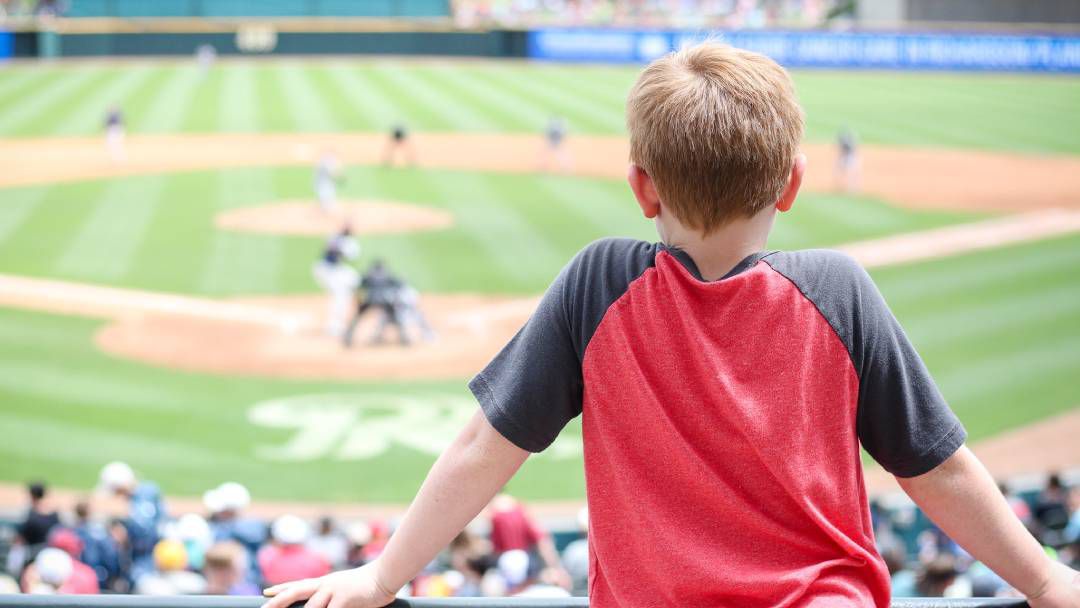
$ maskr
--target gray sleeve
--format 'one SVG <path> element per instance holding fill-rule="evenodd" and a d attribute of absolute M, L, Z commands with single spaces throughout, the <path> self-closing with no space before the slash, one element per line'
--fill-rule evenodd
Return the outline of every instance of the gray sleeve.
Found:
<path fill-rule="evenodd" d="M 583 392 L 582 361 L 588 342 L 607 309 L 651 263 L 655 250 L 651 244 L 625 239 L 603 239 L 585 248 L 558 275 L 525 325 L 482 371 L 468 384 L 491 425 L 515 445 L 532 452 L 542 451 L 552 443 L 565 425 L 581 413 Z"/>
<path fill-rule="evenodd" d="M 946 402 L 923 362 L 866 271 L 850 257 L 836 252 L 812 250 L 790 254 L 781 254 L 768 259 L 771 265 L 794 282 L 817 307 L 847 347 L 859 380 L 857 431 L 861 444 L 874 459 L 893 475 L 912 478 L 932 470 L 956 452 L 966 440 L 966 431 Z"/>

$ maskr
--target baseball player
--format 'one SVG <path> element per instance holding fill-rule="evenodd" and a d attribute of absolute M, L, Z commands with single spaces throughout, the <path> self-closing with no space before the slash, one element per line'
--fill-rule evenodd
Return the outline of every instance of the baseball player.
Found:
<path fill-rule="evenodd" d="M 400 285 L 394 295 L 394 305 L 403 330 L 408 331 L 413 328 L 419 331 L 421 339 L 428 342 L 436 340 L 436 335 L 419 306 L 419 293 L 414 287 L 400 280 Z M 381 337 L 390 323 L 388 316 L 384 315 L 376 331 L 377 340 L 381 341 Z"/>
<path fill-rule="evenodd" d="M 382 260 L 376 260 L 360 282 L 360 288 L 364 293 L 363 300 L 357 305 L 357 310 L 343 336 L 343 343 L 346 348 L 352 347 L 352 336 L 360 320 L 367 311 L 376 308 L 383 312 L 384 318 L 372 339 L 372 343 L 382 343 L 387 325 L 394 325 L 397 329 L 401 344 L 408 345 L 410 341 L 408 333 L 402 321 L 397 304 L 399 291 L 402 285 L 401 280 L 389 273 Z"/>
<path fill-rule="evenodd" d="M 384 153 L 383 160 L 384 165 L 389 166 L 393 165 L 398 150 L 402 151 L 406 164 L 410 166 L 415 165 L 416 162 L 415 151 L 409 138 L 409 133 L 407 127 L 404 123 L 398 122 L 391 129 Z"/>
<path fill-rule="evenodd" d="M 860 173 L 860 164 L 858 156 L 858 146 L 854 132 L 845 126 L 839 133 L 837 139 L 837 145 L 838 155 L 835 170 L 835 178 L 838 189 L 844 192 L 850 193 L 859 191 Z"/>
<path fill-rule="evenodd" d="M 570 169 L 570 159 L 564 144 L 567 133 L 567 123 L 563 117 L 554 116 L 549 121 L 545 130 L 546 146 L 541 168 L 545 171 L 555 170 L 564 172 Z"/>
<path fill-rule="evenodd" d="M 346 319 L 353 294 L 359 282 L 358 272 L 348 262 L 358 257 L 361 248 L 351 233 L 351 228 L 347 223 L 340 232 L 329 239 L 319 259 L 313 266 L 313 274 L 316 282 L 328 293 L 328 305 L 326 331 L 328 335 L 337 338 L 343 335 Z"/>
<path fill-rule="evenodd" d="M 196 50 L 196 59 L 200 72 L 200 76 L 205 79 L 216 62 L 217 54 L 215 47 L 210 44 L 200 44 Z"/>
<path fill-rule="evenodd" d="M 115 161 L 123 161 L 126 157 L 124 147 L 125 133 L 125 129 L 123 113 L 118 105 L 113 105 L 108 109 L 105 119 L 105 132 L 106 146 L 109 152 L 111 158 Z"/>
<path fill-rule="evenodd" d="M 314 181 L 314 188 L 320 209 L 325 213 L 329 214 L 337 209 L 337 191 L 339 184 L 342 180 L 340 162 L 332 151 L 326 150 L 320 157 L 316 165 Z"/>

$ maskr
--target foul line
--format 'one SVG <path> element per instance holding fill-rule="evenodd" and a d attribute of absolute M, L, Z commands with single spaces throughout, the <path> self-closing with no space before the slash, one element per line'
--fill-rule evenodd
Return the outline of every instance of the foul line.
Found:
<path fill-rule="evenodd" d="M 288 332 L 313 325 L 313 315 L 286 312 L 274 308 L 212 299 L 10 275 L 0 275 L 0 305 L 12 307 L 94 317 L 113 318 L 134 314 L 157 314 L 269 326 Z M 1080 232 L 1080 211 L 1050 209 L 1023 214 L 852 243 L 838 247 L 869 268 L 922 261 Z M 470 325 L 480 321 L 521 315 L 522 309 L 520 303 L 507 303 L 492 309 L 453 318 L 453 323 Z"/>

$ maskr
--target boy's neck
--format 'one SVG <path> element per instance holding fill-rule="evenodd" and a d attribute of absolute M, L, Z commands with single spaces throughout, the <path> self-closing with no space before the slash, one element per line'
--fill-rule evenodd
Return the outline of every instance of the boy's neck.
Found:
<path fill-rule="evenodd" d="M 674 218 L 661 216 L 657 218 L 658 229 L 665 244 L 683 251 L 694 261 L 702 278 L 706 281 L 718 280 L 726 275 L 740 262 L 750 255 L 765 249 L 767 238 L 772 226 L 776 211 L 771 208 L 749 218 L 738 218 L 716 229 L 707 235 L 703 235 L 700 231 L 687 228 Z"/>

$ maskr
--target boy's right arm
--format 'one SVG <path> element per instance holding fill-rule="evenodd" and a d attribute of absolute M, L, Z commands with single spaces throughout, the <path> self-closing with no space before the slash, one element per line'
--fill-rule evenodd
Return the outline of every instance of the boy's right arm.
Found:
<path fill-rule="evenodd" d="M 1051 559 L 1013 513 L 988 472 L 967 447 L 962 447 L 941 464 L 925 474 L 909 478 L 897 477 L 899 484 L 924 512 L 951 538 L 1027 597 L 1032 608 L 1063 608 L 1080 606 L 1080 573 Z"/>

